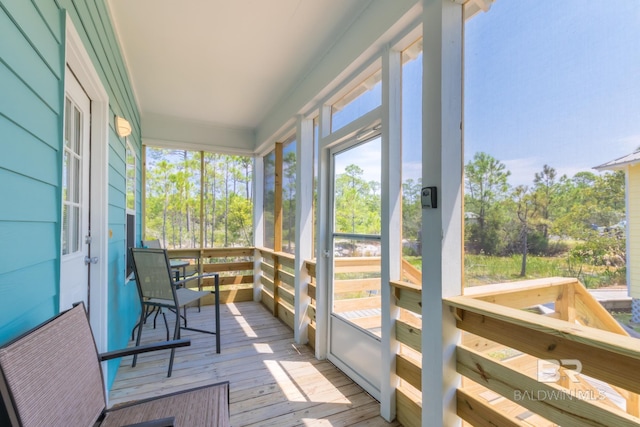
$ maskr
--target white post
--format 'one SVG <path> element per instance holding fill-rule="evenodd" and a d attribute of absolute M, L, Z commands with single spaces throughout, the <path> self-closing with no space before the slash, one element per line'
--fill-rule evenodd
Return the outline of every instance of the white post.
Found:
<path fill-rule="evenodd" d="M 253 180 L 253 186 L 254 204 L 253 208 L 254 214 L 254 225 L 253 229 L 254 239 L 254 245 L 256 248 L 264 246 L 264 222 L 263 207 L 264 179 L 264 161 L 263 157 L 257 156 L 254 157 Z M 259 251 L 255 249 L 254 254 L 254 278 L 253 299 L 258 303 L 261 299 L 261 295 L 262 285 L 260 280 L 261 274 L 261 255 Z"/>
<path fill-rule="evenodd" d="M 460 383 L 460 377 L 455 371 L 455 349 L 460 337 L 453 316 L 443 307 L 442 298 L 462 294 L 462 168 L 463 158 L 461 125 L 462 121 L 462 5 L 446 0 L 425 0 L 423 17 L 423 186 L 437 186 L 439 207 L 423 209 L 422 232 L 423 281 L 422 286 L 423 329 L 422 338 L 422 426 L 457 426 L 461 423 L 456 414 L 456 390 Z"/>
<path fill-rule="evenodd" d="M 395 321 L 399 315 L 399 310 L 392 295 L 390 281 L 401 279 L 401 264 L 402 250 L 400 237 L 402 233 L 401 225 L 402 221 L 401 174 L 402 165 L 401 142 L 401 53 L 387 48 L 382 55 L 382 104 L 383 108 L 382 149 L 382 174 L 381 239 L 381 293 L 382 301 L 381 314 L 382 320 L 381 329 L 382 342 L 381 351 L 382 368 L 381 387 L 381 414 L 388 422 L 396 417 L 396 390 L 398 381 L 395 371 L 395 357 L 399 348 L 395 333 Z"/>
<path fill-rule="evenodd" d="M 307 314 L 307 310 L 310 303 L 310 298 L 308 294 L 308 285 L 310 278 L 304 262 L 313 257 L 313 181 L 314 177 L 312 173 L 314 152 L 313 120 L 304 119 L 301 115 L 297 120 L 296 175 L 296 210 L 295 223 L 296 233 L 295 262 L 294 337 L 297 343 L 304 344 L 308 342 L 308 330 L 309 318 Z"/>

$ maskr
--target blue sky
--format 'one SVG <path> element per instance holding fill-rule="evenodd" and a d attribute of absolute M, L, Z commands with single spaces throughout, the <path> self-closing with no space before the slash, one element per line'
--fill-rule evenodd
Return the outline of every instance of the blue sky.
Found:
<path fill-rule="evenodd" d="M 640 3 L 636 0 L 546 0 L 496 0 L 488 13 L 481 13 L 467 22 L 465 28 L 465 164 L 478 151 L 487 152 L 505 164 L 512 174 L 511 185 L 531 185 L 534 175 L 546 164 L 569 176 L 629 153 L 640 147 Z"/>

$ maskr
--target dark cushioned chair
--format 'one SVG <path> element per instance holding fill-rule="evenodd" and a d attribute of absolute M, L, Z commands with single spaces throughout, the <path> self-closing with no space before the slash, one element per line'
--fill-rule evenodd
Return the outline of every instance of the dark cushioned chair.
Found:
<path fill-rule="evenodd" d="M 47 426 L 99 426 L 103 427 L 120 426 L 229 426 L 228 386 L 226 382 L 136 402 L 108 410 L 106 406 L 105 390 L 100 362 L 129 355 L 190 345 L 189 340 L 181 340 L 136 347 L 102 354 L 98 354 L 84 306 L 80 304 L 46 322 L 0 348 L 0 391 L 12 426 L 34 427 Z"/>

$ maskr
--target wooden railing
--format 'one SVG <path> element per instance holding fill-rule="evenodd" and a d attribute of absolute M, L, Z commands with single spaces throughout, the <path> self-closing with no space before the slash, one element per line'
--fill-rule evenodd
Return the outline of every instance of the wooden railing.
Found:
<path fill-rule="evenodd" d="M 316 264 L 315 260 L 306 260 L 305 264 L 309 278 L 309 282 L 307 285 L 308 295 L 310 299 L 310 302 L 307 308 L 307 314 L 309 319 L 309 323 L 307 329 L 309 344 L 314 349 L 316 345 L 316 323 L 317 301 L 316 269 Z"/>
<path fill-rule="evenodd" d="M 254 264 L 253 260 L 254 248 L 250 247 L 241 247 L 239 248 L 209 248 L 187 249 L 171 249 L 167 251 L 170 258 L 188 260 L 190 264 L 187 269 L 200 274 L 215 272 L 219 273 L 221 289 L 220 295 L 221 303 L 248 301 L 253 300 Z M 213 289 L 213 278 L 204 278 L 202 282 L 203 289 Z M 197 287 L 199 283 L 195 280 L 186 284 L 190 287 Z M 203 304 L 213 304 L 213 297 L 204 300 Z"/>
<path fill-rule="evenodd" d="M 263 248 L 258 248 L 261 258 L 260 264 L 261 270 L 260 282 L 263 286 L 261 294 L 261 300 L 272 312 L 274 316 L 279 318 L 285 322 L 291 329 L 294 329 L 295 297 L 295 281 L 294 268 L 295 258 L 293 255 L 283 252 L 275 252 L 271 250 Z"/>
<path fill-rule="evenodd" d="M 422 299 L 421 286 L 413 283 L 392 280 L 391 284 L 395 298 L 395 302 L 401 312 L 396 322 L 396 339 L 399 343 L 399 350 L 396 356 L 396 374 L 400 380 L 396 393 L 396 411 L 398 422 L 407 427 L 420 426 L 422 417 L 422 350 L 421 346 L 422 334 Z"/>
<path fill-rule="evenodd" d="M 640 345 L 589 293 L 577 280 L 570 278 L 552 278 L 466 288 L 464 296 L 445 299 L 463 336 L 456 352 L 457 370 L 464 380 L 457 393 L 457 413 L 463 420 L 473 426 L 565 425 L 614 426 L 640 426 Z M 295 303 L 294 256 L 261 248 L 225 248 L 221 249 L 181 249 L 168 251 L 171 257 L 191 260 L 191 267 L 200 272 L 220 272 L 223 302 L 253 300 L 253 256 L 260 256 L 261 301 L 277 316 L 293 329 Z M 399 379 L 396 395 L 397 419 L 407 427 L 421 425 L 422 401 L 422 340 L 421 272 L 407 263 L 403 263 L 403 281 L 391 281 L 396 306 L 401 311 L 395 322 L 399 350 L 396 356 L 396 374 Z M 368 292 L 364 297 L 337 299 L 338 308 L 352 310 L 379 303 L 380 278 L 350 279 L 335 281 L 341 293 L 348 296 Z M 309 344 L 314 346 L 316 339 L 316 265 L 313 259 L 304 262 L 309 276 L 307 287 L 310 300 L 307 310 Z M 336 258 L 336 272 L 357 273 L 379 271 L 379 259 Z M 206 287 L 212 285 L 212 279 L 205 279 L 202 284 Z"/>
<path fill-rule="evenodd" d="M 375 309 L 380 309 L 381 305 L 380 290 L 381 279 L 375 276 L 380 273 L 380 257 L 340 257 L 335 259 L 335 268 L 334 273 L 339 276 L 344 275 L 365 276 L 370 275 L 374 277 L 354 278 L 343 278 L 334 280 L 334 303 L 333 312 L 338 313 L 356 312 L 370 310 L 364 314 L 352 317 L 350 321 L 365 329 L 379 329 L 381 324 L 381 317 L 379 313 L 375 314 Z M 316 319 L 316 265 L 315 260 L 307 260 L 305 264 L 310 280 L 307 287 L 309 296 L 311 301 L 308 307 L 307 312 L 309 318 L 308 333 L 310 344 L 315 347 Z"/>
<path fill-rule="evenodd" d="M 626 332 L 577 280 L 569 278 L 553 278 L 469 288 L 465 295 L 446 299 L 463 337 L 456 353 L 457 370 L 463 377 L 463 384 L 457 395 L 457 412 L 462 419 L 474 426 L 510 425 L 638 426 L 640 422 L 638 415 L 638 394 L 640 390 L 640 341 L 628 336 Z"/>

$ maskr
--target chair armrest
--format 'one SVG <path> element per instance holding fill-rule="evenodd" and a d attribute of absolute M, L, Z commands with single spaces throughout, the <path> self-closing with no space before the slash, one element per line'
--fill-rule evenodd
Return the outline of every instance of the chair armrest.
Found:
<path fill-rule="evenodd" d="M 148 344 L 102 353 L 98 355 L 99 361 L 105 361 L 126 356 L 154 351 L 183 347 L 192 345 L 190 339 L 181 339 L 179 340 L 165 341 L 157 343 Z"/>
<path fill-rule="evenodd" d="M 153 420 L 132 424 L 128 424 L 122 427 L 174 427 L 175 423 L 175 417 L 169 417 L 165 418 Z"/>
<path fill-rule="evenodd" d="M 204 274 L 195 276 L 191 276 L 183 279 L 182 280 L 174 281 L 173 284 L 179 287 L 190 281 L 209 277 L 214 277 L 218 276 L 218 273 L 206 273 Z"/>

